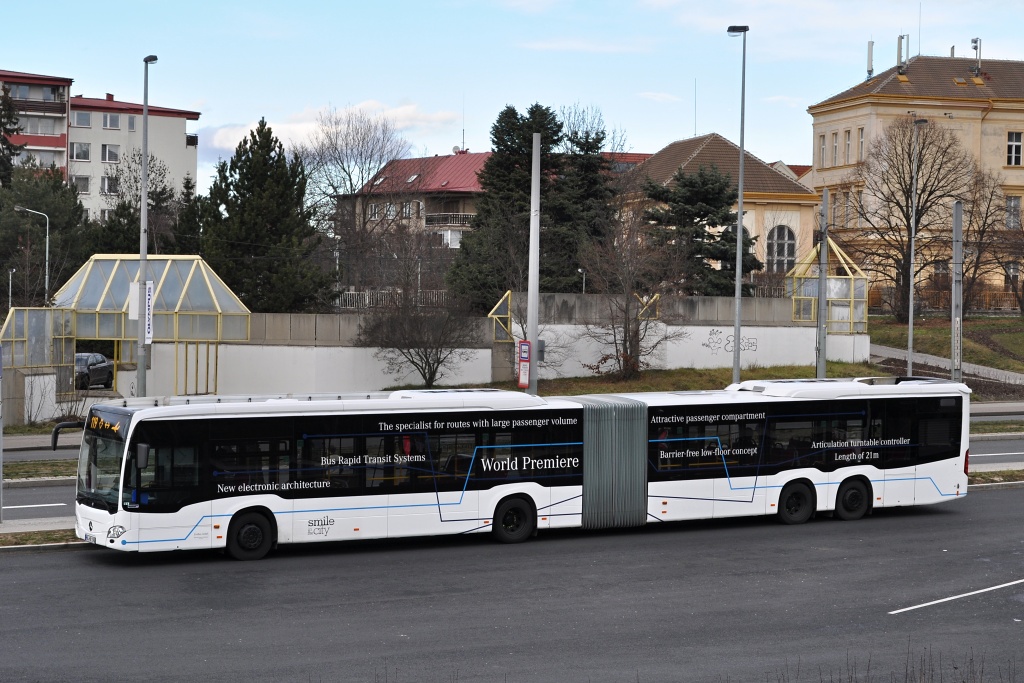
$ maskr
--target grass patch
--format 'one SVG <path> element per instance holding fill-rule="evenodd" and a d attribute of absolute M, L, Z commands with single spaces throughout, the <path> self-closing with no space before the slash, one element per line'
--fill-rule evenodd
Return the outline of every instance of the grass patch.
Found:
<path fill-rule="evenodd" d="M 999 421 L 987 421 L 971 422 L 970 434 L 1018 433 L 1016 432 L 1024 432 L 1024 421 L 1018 420 L 1003 420 Z"/>
<path fill-rule="evenodd" d="M 72 477 L 77 475 L 77 459 L 63 459 L 61 460 L 10 461 L 4 462 L 4 479 L 18 479 L 48 477 Z"/>
<path fill-rule="evenodd" d="M 963 334 L 962 361 L 999 369 L 1024 373 L 1024 356 L 1019 351 L 1024 348 L 1024 326 L 1020 318 L 971 318 L 963 320 Z M 915 352 L 949 358 L 951 349 L 950 319 L 941 318 L 926 318 L 919 320 L 915 318 L 914 345 Z M 907 324 L 897 322 L 891 318 L 872 318 L 869 323 L 869 332 L 872 343 L 902 349 L 907 347 Z"/>
<path fill-rule="evenodd" d="M 81 542 L 75 535 L 74 530 L 67 529 L 63 530 L 35 531 L 30 532 L 0 533 L 0 547 L 65 543 L 74 543 Z"/>
<path fill-rule="evenodd" d="M 972 485 L 977 484 L 987 484 L 1017 482 L 1024 482 L 1024 471 L 1018 470 L 1002 470 L 1000 471 L 972 472 L 968 476 L 968 483 Z"/>

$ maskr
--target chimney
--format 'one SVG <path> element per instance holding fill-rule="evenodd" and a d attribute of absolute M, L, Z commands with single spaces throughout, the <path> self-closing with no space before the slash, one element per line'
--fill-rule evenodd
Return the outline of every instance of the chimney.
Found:
<path fill-rule="evenodd" d="M 867 80 L 871 79 L 873 75 L 873 47 L 874 41 L 868 41 L 867 56 Z"/>
<path fill-rule="evenodd" d="M 109 101 L 113 101 L 114 99 L 114 95 L 110 93 L 106 93 L 106 100 Z"/>

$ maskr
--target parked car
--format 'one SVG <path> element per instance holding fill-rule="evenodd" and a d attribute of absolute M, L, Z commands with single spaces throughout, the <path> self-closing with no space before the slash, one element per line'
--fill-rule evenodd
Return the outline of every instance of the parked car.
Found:
<path fill-rule="evenodd" d="M 111 388 L 113 384 L 114 362 L 101 354 L 93 353 L 75 353 L 75 384 L 77 389 L 87 389 L 93 385 L 100 384 L 106 388 Z"/>

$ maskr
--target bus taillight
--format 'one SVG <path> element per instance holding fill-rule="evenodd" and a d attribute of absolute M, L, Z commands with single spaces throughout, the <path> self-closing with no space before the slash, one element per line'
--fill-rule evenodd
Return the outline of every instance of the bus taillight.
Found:
<path fill-rule="evenodd" d="M 965 450 L 964 467 L 964 473 L 965 475 L 969 474 L 969 449 Z"/>

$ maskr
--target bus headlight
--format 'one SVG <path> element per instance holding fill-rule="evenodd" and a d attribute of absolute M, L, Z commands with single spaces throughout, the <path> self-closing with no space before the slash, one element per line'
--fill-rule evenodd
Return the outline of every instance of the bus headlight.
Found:
<path fill-rule="evenodd" d="M 118 525 L 116 525 L 109 528 L 107 534 L 107 539 L 115 539 L 121 537 L 126 531 L 125 527 Z"/>

